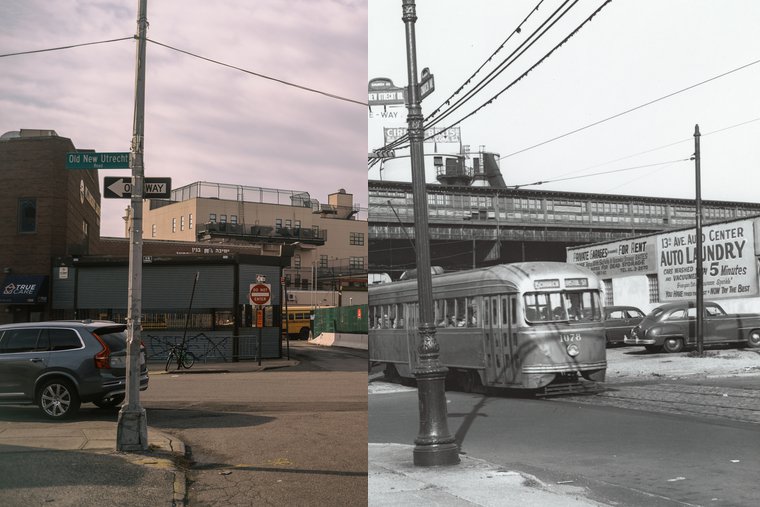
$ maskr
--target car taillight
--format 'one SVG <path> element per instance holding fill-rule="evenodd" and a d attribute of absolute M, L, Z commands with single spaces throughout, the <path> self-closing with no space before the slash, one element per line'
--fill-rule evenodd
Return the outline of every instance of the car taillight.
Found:
<path fill-rule="evenodd" d="M 99 369 L 110 369 L 110 348 L 106 344 L 97 334 L 93 333 L 93 335 L 100 343 L 103 349 L 94 356 L 95 367 Z"/>

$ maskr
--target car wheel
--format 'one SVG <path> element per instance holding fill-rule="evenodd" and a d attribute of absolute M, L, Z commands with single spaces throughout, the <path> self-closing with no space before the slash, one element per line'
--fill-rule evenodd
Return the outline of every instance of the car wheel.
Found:
<path fill-rule="evenodd" d="M 301 340 L 308 340 L 309 336 L 310 329 L 306 327 L 302 327 L 297 337 Z"/>
<path fill-rule="evenodd" d="M 679 352 L 683 349 L 684 345 L 682 338 L 667 338 L 663 343 L 663 351 L 670 353 L 675 353 Z"/>
<path fill-rule="evenodd" d="M 72 383 L 66 380 L 53 379 L 46 382 L 42 385 L 38 393 L 37 404 L 45 416 L 54 419 L 64 419 L 73 416 L 78 410 L 81 403 L 78 395 Z"/>
<path fill-rule="evenodd" d="M 645 348 L 647 352 L 653 353 L 657 353 L 661 351 L 662 349 L 662 347 L 661 346 L 651 345 L 645 345 Z"/>
<path fill-rule="evenodd" d="M 475 372 L 469 370 L 458 372 L 459 386 L 462 392 L 467 393 L 472 393 L 477 383 L 475 378 L 476 376 Z"/>
<path fill-rule="evenodd" d="M 104 409 L 113 408 L 119 405 L 123 402 L 125 398 L 125 394 L 117 394 L 97 400 L 93 402 L 97 407 Z"/>
<path fill-rule="evenodd" d="M 760 330 L 754 330 L 752 331 L 751 331 L 748 337 L 748 346 L 754 348 L 760 347 Z"/>

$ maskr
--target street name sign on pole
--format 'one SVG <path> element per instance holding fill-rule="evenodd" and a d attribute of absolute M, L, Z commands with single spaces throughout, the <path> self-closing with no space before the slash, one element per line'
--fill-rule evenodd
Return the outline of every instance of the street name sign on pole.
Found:
<path fill-rule="evenodd" d="M 131 177 L 104 177 L 104 186 L 103 198 L 131 198 L 132 192 L 132 181 Z M 144 178 L 143 191 L 143 198 L 167 198 L 171 197 L 171 178 L 155 177 L 157 178 Z"/>
<path fill-rule="evenodd" d="M 422 71 L 421 76 L 421 80 L 419 84 L 419 100 L 423 99 L 427 96 L 434 91 L 434 76 L 429 72 L 429 68 L 425 67 Z"/>
<path fill-rule="evenodd" d="M 130 167 L 130 152 L 110 152 L 106 153 L 84 152 L 68 152 L 66 158 L 66 169 L 122 169 Z"/>

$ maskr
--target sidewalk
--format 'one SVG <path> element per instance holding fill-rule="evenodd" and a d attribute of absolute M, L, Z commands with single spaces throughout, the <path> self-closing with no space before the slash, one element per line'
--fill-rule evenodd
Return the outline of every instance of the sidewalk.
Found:
<path fill-rule="evenodd" d="M 417 467 L 413 465 L 413 446 L 397 444 L 368 444 L 369 479 L 368 486 L 368 506 L 375 507 L 426 505 L 453 506 L 479 506 L 588 507 L 604 505 L 585 498 L 585 488 L 569 485 L 549 485 L 528 474 L 505 470 L 501 467 L 476 458 L 460 455 L 461 464 L 449 467 Z"/>
<path fill-rule="evenodd" d="M 282 358 L 284 359 L 262 359 L 260 366 L 257 360 L 243 360 L 236 362 L 222 362 L 218 361 L 205 363 L 203 362 L 197 362 L 189 369 L 184 368 L 177 370 L 174 363 L 169 372 L 165 371 L 165 363 L 161 362 L 148 362 L 149 375 L 176 374 L 194 374 L 217 373 L 250 372 L 255 372 L 283 368 L 293 367 L 300 364 L 299 360 Z"/>
<path fill-rule="evenodd" d="M 148 451 L 134 453 L 116 452 L 117 423 L 113 421 L 94 420 L 48 421 L 37 419 L 25 420 L 22 414 L 19 421 L 0 419 L 0 505 L 9 507 L 53 504 L 58 507 L 145 506 L 180 506 L 186 503 L 185 444 L 175 437 L 148 427 Z M 163 363 L 149 363 L 149 375 L 164 375 L 236 372 L 252 372 L 296 366 L 300 361 L 284 359 L 263 359 L 260 366 L 257 361 L 197 363 L 190 369 L 165 372 Z M 32 406 L 0 409 L 19 412 L 36 411 Z"/>
<path fill-rule="evenodd" d="M 57 506 L 99 506 L 104 504 L 124 506 L 141 505 L 184 505 L 186 493 L 186 476 L 179 466 L 185 455 L 184 443 L 167 434 L 148 428 L 148 450 L 140 453 L 124 453 L 115 451 L 117 423 L 109 421 L 75 421 L 71 422 L 29 422 L 22 426 L 0 423 L 0 505 L 17 506 L 53 504 Z"/>

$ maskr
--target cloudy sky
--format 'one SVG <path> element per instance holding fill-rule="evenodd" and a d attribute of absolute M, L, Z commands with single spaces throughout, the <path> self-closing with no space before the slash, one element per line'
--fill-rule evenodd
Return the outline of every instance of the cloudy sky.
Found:
<path fill-rule="evenodd" d="M 148 42 L 145 119 L 145 172 L 147 177 L 171 177 L 174 189 L 197 180 L 311 192 L 311 196 L 324 203 L 328 195 L 344 187 L 362 207 L 367 207 L 364 138 L 367 106 L 315 94 L 200 60 Z M 229 0 L 222 2 L 163 0 L 148 2 L 149 39 L 271 77 L 361 102 L 366 102 L 367 50 L 367 0 Z M 0 133 L 24 128 L 51 129 L 72 140 L 75 146 L 103 152 L 129 152 L 133 125 L 136 41 L 125 41 L 36 54 L 0 58 Z M 1 4 L 0 55 L 133 36 L 136 32 L 138 0 L 28 0 Z M 101 235 L 123 237 L 123 212 L 130 202 L 125 199 L 103 199 Z M 104 176 L 127 176 L 129 170 L 100 170 L 101 185 Z"/>
<path fill-rule="evenodd" d="M 695 162 L 687 160 L 694 152 L 694 128 L 700 124 L 702 198 L 757 202 L 760 179 L 760 57 L 760 1 L 667 0 L 617 1 L 611 2 L 554 53 L 485 108 L 460 124 L 463 143 L 477 150 L 480 145 L 501 155 L 501 168 L 508 185 L 553 181 L 528 188 L 683 198 L 695 198 Z M 416 24 L 419 68 L 429 67 L 435 78 L 435 91 L 423 101 L 423 113 L 426 117 L 445 102 L 511 34 L 509 41 L 473 81 L 487 75 L 563 3 L 559 0 L 470 0 L 418 0 Z M 398 87 L 407 84 L 403 23 L 400 2 L 369 0 L 369 77 L 389 77 Z M 438 126 L 448 126 L 485 103 L 542 58 L 606 1 L 582 0 L 488 86 Z M 368 149 L 383 146 L 383 127 L 405 126 L 405 109 L 373 107 L 369 115 Z M 407 157 L 370 168 L 369 178 L 410 181 Z M 457 152 L 459 144 L 439 144 L 439 152 Z M 589 128 L 584 127 L 632 109 L 636 110 Z M 427 169 L 428 181 L 435 181 L 434 171 Z M 518 33 L 512 33 L 532 11 Z M 618 171 L 607 175 L 587 176 L 606 171 Z M 426 153 L 433 151 L 433 144 L 425 144 Z"/>

